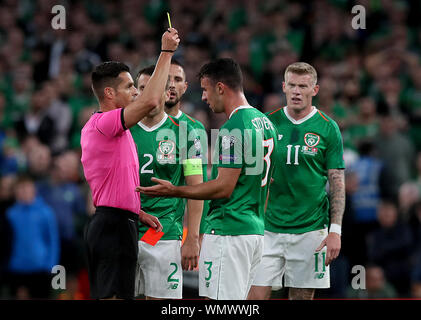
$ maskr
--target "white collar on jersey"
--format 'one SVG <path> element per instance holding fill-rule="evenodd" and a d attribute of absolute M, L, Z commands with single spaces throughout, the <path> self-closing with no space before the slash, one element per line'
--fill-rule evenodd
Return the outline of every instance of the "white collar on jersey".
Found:
<path fill-rule="evenodd" d="M 158 123 L 151 127 L 144 125 L 140 120 L 137 124 L 143 129 L 148 132 L 151 132 L 157 129 L 167 120 L 168 116 L 164 111 L 164 116 L 162 120 Z"/>
<path fill-rule="evenodd" d="M 175 117 L 174 115 L 174 118 L 179 119 L 179 118 L 183 113 L 180 109 Z"/>
<path fill-rule="evenodd" d="M 286 117 L 294 124 L 301 124 L 312 117 L 313 116 L 317 113 L 318 109 L 314 106 L 312 106 L 312 111 L 306 116 L 305 117 L 298 120 L 296 120 L 289 115 L 288 111 L 288 107 L 287 105 L 284 109 Z"/>
<path fill-rule="evenodd" d="M 240 106 L 234 109 L 231 113 L 229 117 L 229 120 L 235 112 L 241 109 L 244 109 L 253 108 L 252 106 L 248 105 L 244 106 Z"/>

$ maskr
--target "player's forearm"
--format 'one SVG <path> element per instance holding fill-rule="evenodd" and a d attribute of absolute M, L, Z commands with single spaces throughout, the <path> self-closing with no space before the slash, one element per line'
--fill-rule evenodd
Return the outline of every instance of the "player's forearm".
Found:
<path fill-rule="evenodd" d="M 228 190 L 216 179 L 196 185 L 192 186 L 180 186 L 175 188 L 175 197 L 179 197 L 198 200 L 228 198 L 230 197 L 232 190 L 228 192 Z"/>
<path fill-rule="evenodd" d="M 340 169 L 328 169 L 328 177 L 330 189 L 330 223 L 335 224 L 342 225 L 342 221 L 345 208 L 345 185 L 344 170 Z"/>
<path fill-rule="evenodd" d="M 188 218 L 187 222 L 188 232 L 187 237 L 190 238 L 198 239 L 199 237 L 199 230 L 203 208 L 203 200 L 195 200 L 189 199 L 187 203 L 188 214 Z"/>
<path fill-rule="evenodd" d="M 199 200 L 187 199 L 187 226 L 188 230 L 187 237 L 188 239 L 197 240 L 199 239 L 199 230 L 203 208 L 203 200 Z M 192 186 L 197 186 L 203 182 L 203 177 L 200 173 L 196 175 L 189 175 L 185 177 L 187 185 Z M 184 173 L 186 174 L 186 170 Z"/>

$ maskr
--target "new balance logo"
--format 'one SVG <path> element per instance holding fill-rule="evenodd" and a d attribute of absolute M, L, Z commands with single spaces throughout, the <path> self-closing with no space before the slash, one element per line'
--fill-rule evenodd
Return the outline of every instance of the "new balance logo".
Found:
<path fill-rule="evenodd" d="M 168 287 L 168 289 L 173 289 L 171 290 L 177 289 L 178 285 L 177 283 L 173 284 L 170 284 Z"/>
<path fill-rule="evenodd" d="M 281 140 L 283 137 L 283 135 L 279 134 L 278 135 L 278 140 Z"/>

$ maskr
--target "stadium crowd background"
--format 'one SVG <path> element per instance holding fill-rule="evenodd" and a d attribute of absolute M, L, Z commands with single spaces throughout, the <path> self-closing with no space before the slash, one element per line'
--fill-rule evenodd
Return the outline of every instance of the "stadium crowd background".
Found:
<path fill-rule="evenodd" d="M 201 65 L 214 57 L 232 57 L 242 65 L 245 93 L 251 104 L 266 112 L 286 105 L 282 90 L 283 73 L 288 63 L 305 61 L 314 65 L 319 75 L 320 91 L 313 104 L 337 121 L 341 129 L 345 148 L 347 201 L 343 224 L 342 252 L 331 268 L 331 289 L 316 291 L 316 298 L 421 298 L 421 5 L 419 1 L 377 0 L 355 1 L 337 0 L 303 1 L 214 0 L 210 1 L 182 0 L 67 1 L 51 0 L 6 0 L 0 2 L 0 245 L 1 258 L 0 279 L 0 299 L 15 299 L 45 297 L 63 299 L 83 299 L 89 296 L 82 240 L 84 225 L 94 210 L 80 164 L 80 129 L 98 106 L 91 90 L 90 71 L 100 61 L 119 60 L 130 66 L 133 76 L 141 68 L 155 63 L 159 50 L 160 35 L 167 26 L 166 11 L 170 11 L 173 25 L 178 29 L 182 42 L 174 57 L 184 64 L 189 87 L 183 99 L 182 110 L 200 120 L 208 130 L 221 127 L 225 115 L 214 115 L 201 100 L 201 91 L 196 75 Z M 60 264 L 66 266 L 67 290 L 52 290 L 36 283 L 51 276 L 51 265 Z M 51 7 L 60 3 L 66 8 L 66 30 L 53 30 Z M 351 9 L 356 3 L 366 8 L 366 29 L 353 30 Z M 352 290 L 353 268 L 356 264 L 366 267 L 366 290 Z M 38 252 L 41 238 L 49 242 L 50 252 Z M 15 242 L 15 233 L 30 238 L 30 242 Z M 186 287 L 184 297 L 194 297 L 197 292 Z M 37 197 L 31 198 L 31 180 L 35 183 Z M 34 218 L 26 219 L 19 214 L 35 212 Z M 34 266 L 21 257 L 33 256 Z M 23 207 L 15 203 L 16 198 L 27 202 Z M 35 213 L 43 212 L 44 221 Z M 286 297 L 280 292 L 272 297 Z"/>

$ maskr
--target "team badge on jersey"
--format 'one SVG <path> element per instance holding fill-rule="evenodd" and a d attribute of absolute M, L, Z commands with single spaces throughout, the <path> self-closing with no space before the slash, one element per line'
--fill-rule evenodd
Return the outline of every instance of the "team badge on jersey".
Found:
<path fill-rule="evenodd" d="M 311 148 L 317 146 L 320 141 L 320 136 L 316 134 L 312 133 L 306 133 L 304 136 L 304 141 L 307 146 Z"/>
<path fill-rule="evenodd" d="M 175 148 L 175 144 L 173 141 L 169 140 L 163 140 L 159 142 L 157 156 L 157 160 L 160 164 L 167 163 L 175 163 L 175 156 L 174 152 Z"/>

